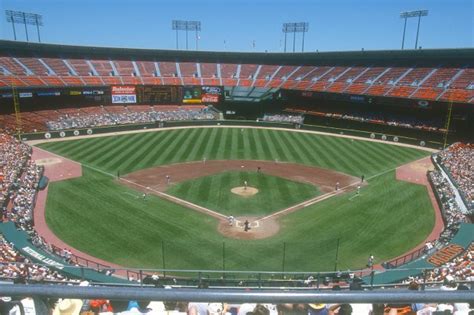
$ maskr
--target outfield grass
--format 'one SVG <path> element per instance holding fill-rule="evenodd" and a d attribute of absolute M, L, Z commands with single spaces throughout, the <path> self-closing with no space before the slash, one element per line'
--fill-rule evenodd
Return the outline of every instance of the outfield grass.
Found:
<path fill-rule="evenodd" d="M 272 213 L 316 196 L 320 194 L 317 188 L 313 185 L 292 181 L 277 177 L 255 172 L 224 172 L 219 174 L 204 177 L 179 183 L 174 185 L 166 191 L 167 193 L 226 215 L 241 216 L 259 216 Z M 259 191 L 256 195 L 249 197 L 242 197 L 231 192 L 231 189 L 238 186 L 243 186 L 244 181 L 247 181 L 251 187 L 257 188 Z"/>
<path fill-rule="evenodd" d="M 49 226 L 58 236 L 74 247 L 106 260 L 131 267 L 163 268 L 162 243 L 165 250 L 165 268 L 185 268 L 221 269 L 223 264 L 222 257 L 224 247 L 226 268 L 245 270 L 281 270 L 284 247 L 286 271 L 333 270 L 337 240 L 340 244 L 339 257 L 339 269 L 363 267 L 369 254 L 374 254 L 380 262 L 403 253 L 424 240 L 434 226 L 434 214 L 425 187 L 395 180 L 394 167 L 427 155 L 427 152 L 378 143 L 283 131 L 247 129 L 242 134 L 240 129 L 224 128 L 206 128 L 166 131 L 41 144 L 41 147 L 94 167 L 101 172 L 85 167 L 83 177 L 50 184 L 47 205 L 46 219 Z M 208 159 L 275 159 L 329 168 L 355 175 L 365 174 L 369 182 L 358 197 L 348 193 L 334 197 L 282 218 L 280 232 L 270 239 L 242 241 L 225 238 L 216 231 L 217 221 L 210 217 L 151 196 L 145 201 L 137 197 L 137 193 L 117 183 L 113 177 L 104 173 L 128 172 L 155 165 L 196 160 L 201 160 L 204 155 Z"/>

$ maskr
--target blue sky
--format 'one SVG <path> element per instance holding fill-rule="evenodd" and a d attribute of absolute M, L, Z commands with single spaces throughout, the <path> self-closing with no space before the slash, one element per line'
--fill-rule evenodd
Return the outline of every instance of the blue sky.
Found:
<path fill-rule="evenodd" d="M 305 38 L 305 51 L 327 51 L 400 49 L 404 21 L 398 17 L 400 12 L 421 9 L 429 9 L 429 16 L 422 18 L 419 43 L 424 48 L 449 48 L 474 47 L 474 0 L 324 0 L 193 0 L 128 0 L 0 0 L 2 15 L 0 34 L 1 39 L 13 39 L 12 25 L 5 21 L 3 10 L 17 10 L 42 14 L 45 24 L 41 31 L 42 41 L 49 43 L 100 46 L 169 49 L 175 49 L 175 34 L 171 29 L 172 19 L 197 20 L 203 22 L 198 50 L 257 51 L 283 52 L 283 34 L 281 30 L 281 23 L 306 21 L 311 24 Z M 417 18 L 408 20 L 405 48 L 413 48 L 415 43 Z M 17 25 L 18 40 L 25 40 L 25 33 L 23 25 Z M 37 40 L 35 27 L 29 27 L 30 40 Z M 194 34 L 189 34 L 189 49 L 195 49 Z M 180 50 L 185 48 L 184 33 L 180 33 Z M 297 35 L 296 49 L 301 51 L 301 35 Z M 287 49 L 292 50 L 292 35 L 287 38 Z"/>

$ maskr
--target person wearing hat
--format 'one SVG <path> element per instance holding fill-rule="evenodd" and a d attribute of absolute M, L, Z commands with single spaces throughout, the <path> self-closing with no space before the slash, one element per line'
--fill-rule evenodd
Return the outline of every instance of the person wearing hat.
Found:
<path fill-rule="evenodd" d="M 53 315 L 79 315 L 80 313 L 81 308 L 83 304 L 82 300 L 78 299 L 60 299 L 53 311 Z"/>
<path fill-rule="evenodd" d="M 328 315 L 328 309 L 325 304 L 320 303 L 316 304 L 312 303 L 314 304 L 309 303 L 307 309 L 307 314 L 310 315 Z"/>

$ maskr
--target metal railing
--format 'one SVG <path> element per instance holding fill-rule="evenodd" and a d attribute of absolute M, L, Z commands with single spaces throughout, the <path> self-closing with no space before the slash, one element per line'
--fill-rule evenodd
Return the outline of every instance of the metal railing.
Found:
<path fill-rule="evenodd" d="M 369 303 L 436 303 L 443 302 L 447 303 L 468 302 L 474 302 L 474 291 L 444 291 L 440 290 L 426 291 L 394 290 L 330 292 L 308 291 L 303 292 L 287 291 L 249 290 L 222 289 L 218 290 L 208 289 L 175 289 L 115 287 L 93 287 L 49 285 L 24 285 L 0 284 L 0 296 L 29 296 L 63 298 L 96 299 L 139 300 L 166 301 L 204 302 L 251 303 Z"/>

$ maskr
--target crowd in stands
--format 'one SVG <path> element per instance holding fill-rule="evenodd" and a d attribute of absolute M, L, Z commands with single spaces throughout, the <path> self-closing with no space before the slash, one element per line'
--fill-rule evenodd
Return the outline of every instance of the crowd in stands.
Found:
<path fill-rule="evenodd" d="M 297 115 L 277 114 L 265 114 L 262 119 L 262 121 L 273 122 L 282 122 L 286 123 L 303 124 L 304 120 L 304 116 L 302 115 Z"/>
<path fill-rule="evenodd" d="M 24 165 L 28 162 L 31 155 L 31 148 L 27 145 L 22 143 L 17 139 L 9 135 L 1 133 L 0 136 L 0 188 L 1 192 L 0 199 L 0 203 L 2 207 L 3 215 L 5 215 L 7 205 L 15 189 L 18 185 L 18 181 L 20 178 Z"/>
<path fill-rule="evenodd" d="M 468 218 L 461 210 L 455 199 L 455 194 L 452 187 L 449 183 L 446 178 L 443 177 L 440 171 L 433 171 L 429 173 L 429 177 L 432 183 L 439 198 L 442 213 L 445 224 L 445 229 L 441 235 L 439 240 L 442 242 L 445 242 L 451 239 L 453 235 L 455 235 L 459 228 L 460 222 L 469 222 Z"/>
<path fill-rule="evenodd" d="M 48 249 L 47 245 L 37 234 L 33 227 L 33 213 L 37 192 L 37 186 L 43 172 L 43 168 L 35 164 L 31 159 L 31 147 L 21 142 L 14 137 L 6 134 L 0 134 L 0 182 L 2 195 L 0 200 L 2 209 L 1 219 L 9 220 L 15 223 L 16 227 L 25 231 L 29 234 L 34 244 L 42 247 Z M 40 278 L 48 280 L 62 280 L 66 278 L 57 272 L 38 265 L 32 264 L 15 250 L 13 245 L 5 241 L 0 234 L 1 253 L 0 251 L 0 266 L 2 278 L 25 278 L 28 274 L 28 279 L 33 280 L 39 280 Z M 21 262 L 21 265 L 11 264 L 14 262 Z"/>
<path fill-rule="evenodd" d="M 284 315 L 288 314 L 297 315 L 372 315 L 385 314 L 389 315 L 404 314 L 430 315 L 438 311 L 444 314 L 467 315 L 473 310 L 474 305 L 467 303 L 407 303 L 389 304 L 353 303 L 342 304 L 328 303 L 293 304 L 245 303 L 188 302 L 137 300 L 119 300 L 97 299 L 86 300 L 78 299 L 36 299 L 33 307 L 22 298 L 20 302 L 21 306 L 8 305 L 0 300 L 0 311 L 7 306 L 29 308 L 33 311 L 28 314 L 102 314 L 152 314 L 197 315 Z M 450 276 L 446 276 L 440 289 L 444 291 L 463 290 L 469 290 L 468 286 L 458 283 Z M 361 291 L 365 290 L 358 279 L 354 279 L 349 286 L 350 291 Z M 420 283 L 415 279 L 411 279 L 407 286 L 409 290 L 417 291 L 421 289 Z M 331 288 L 335 294 L 342 289 L 338 285 Z M 90 286 L 90 282 L 82 281 L 79 286 Z M 166 286 L 165 289 L 174 290 L 181 290 Z M 387 290 L 387 296 L 391 293 Z"/>
<path fill-rule="evenodd" d="M 437 161 L 442 164 L 449 173 L 455 184 L 467 202 L 467 207 L 472 210 L 474 210 L 474 144 L 466 144 L 457 142 L 453 144 L 446 149 L 437 154 Z"/>
<path fill-rule="evenodd" d="M 19 252 L 15 250 L 13 244 L 8 243 L 0 234 L 0 274 L 3 279 L 11 279 L 18 283 L 22 283 L 28 281 L 29 283 L 33 282 L 55 281 L 67 281 L 67 278 L 58 272 L 47 267 L 46 266 L 32 263 L 29 259 L 22 256 Z"/>
<path fill-rule="evenodd" d="M 168 121 L 179 121 L 202 120 L 213 120 L 217 119 L 215 112 L 211 111 L 206 108 L 198 110 L 186 110 L 182 109 L 178 110 L 162 111 L 154 111 L 156 110 L 138 112 L 128 109 L 123 112 L 117 113 L 110 112 L 86 115 L 82 114 L 68 114 L 61 116 L 56 120 L 46 122 L 47 128 L 52 131 L 64 130 L 78 128 L 87 128 L 103 126 L 108 126 L 128 124 L 149 123 Z"/>
<path fill-rule="evenodd" d="M 340 119 L 371 123 L 377 124 L 394 126 L 429 131 L 444 131 L 442 119 L 423 119 L 400 115 L 384 113 L 351 111 L 352 112 L 323 112 L 312 110 L 291 109 L 287 109 L 285 111 L 306 113 L 306 114 L 323 117 L 327 117 L 336 119 Z"/>
<path fill-rule="evenodd" d="M 474 247 L 472 244 L 465 252 L 460 255 L 444 265 L 429 271 L 427 275 L 426 280 L 430 282 L 436 282 L 443 281 L 447 279 L 450 281 L 459 281 L 461 280 L 474 281 Z"/>

